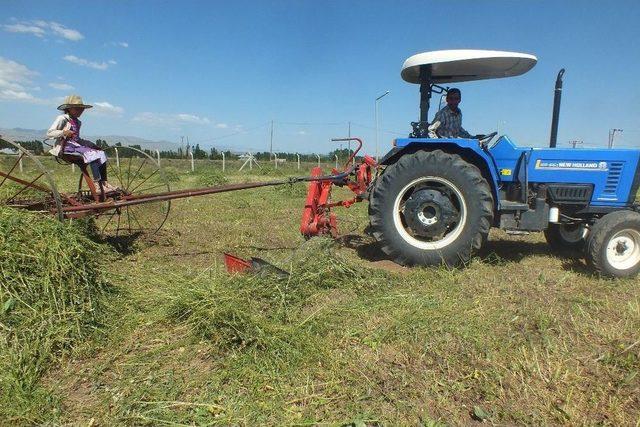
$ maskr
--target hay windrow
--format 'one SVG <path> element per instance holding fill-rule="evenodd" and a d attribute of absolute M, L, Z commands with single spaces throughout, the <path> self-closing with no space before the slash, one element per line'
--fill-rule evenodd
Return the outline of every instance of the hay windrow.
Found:
<path fill-rule="evenodd" d="M 314 295 L 329 289 L 356 289 L 377 286 L 376 276 L 356 269 L 336 252 L 334 241 L 318 238 L 307 242 L 293 256 L 289 266 L 282 266 L 290 272 L 289 278 L 279 278 L 275 275 L 240 275 L 229 277 L 225 276 L 195 280 L 181 287 L 181 292 L 167 296 L 167 317 L 173 322 L 188 325 L 196 338 L 212 341 L 216 347 L 225 350 L 236 350 L 247 347 L 276 351 L 283 353 L 302 348 L 305 344 L 298 328 L 303 319 L 306 307 Z"/>
<path fill-rule="evenodd" d="M 39 379 L 53 361 L 79 341 L 86 337 L 101 324 L 105 309 L 103 301 L 110 288 L 102 263 L 109 262 L 104 249 L 84 236 L 80 227 L 60 223 L 51 219 L 21 211 L 0 207 L 0 402 L 20 400 L 22 395 L 26 402 L 30 394 L 36 391 Z M 0 405 L 8 409 L 12 405 Z"/>

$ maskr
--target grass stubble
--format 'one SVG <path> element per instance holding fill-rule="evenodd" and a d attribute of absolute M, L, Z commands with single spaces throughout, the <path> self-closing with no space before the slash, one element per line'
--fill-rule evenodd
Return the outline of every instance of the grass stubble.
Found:
<path fill-rule="evenodd" d="M 637 280 L 605 280 L 593 275 L 581 262 L 549 255 L 540 235 L 512 237 L 493 231 L 487 253 L 463 269 L 380 269 L 375 246 L 362 232 L 367 223 L 364 203 L 340 212 L 343 228 L 358 243 L 345 247 L 321 238 L 303 242 L 296 230 L 305 186 L 295 185 L 178 201 L 164 230 L 151 241 L 137 241 L 133 252 L 84 258 L 76 253 L 109 251 L 108 247 L 80 239 L 76 226 L 44 221 L 52 235 L 74 234 L 50 250 L 65 255 L 47 258 L 51 271 L 66 271 L 72 264 L 93 266 L 63 286 L 60 292 L 74 296 L 75 308 L 58 311 L 44 297 L 41 285 L 31 287 L 28 303 L 43 304 L 37 317 L 16 302 L 9 303 L 3 282 L 3 304 L 12 306 L 3 316 L 25 313 L 18 321 L 2 317 L 3 357 L 3 416 L 15 423 L 166 425 L 320 425 L 427 425 L 479 423 L 508 424 L 581 424 L 638 425 L 640 418 L 640 335 L 640 292 Z M 290 272 L 287 280 L 272 276 L 228 276 L 222 269 L 220 254 L 224 249 L 243 256 L 260 255 Z M 190 173 L 171 164 L 174 185 L 185 189 L 220 177 L 206 170 Z M 227 174 L 228 181 L 260 180 L 284 172 L 264 169 L 255 175 Z M 25 339 L 15 348 L 17 331 L 40 331 L 44 341 Z M 23 275 L 24 257 L 10 265 L 11 277 Z M 5 390 L 7 377 L 23 385 Z M 39 254 L 49 250 L 45 246 L 29 248 Z"/>

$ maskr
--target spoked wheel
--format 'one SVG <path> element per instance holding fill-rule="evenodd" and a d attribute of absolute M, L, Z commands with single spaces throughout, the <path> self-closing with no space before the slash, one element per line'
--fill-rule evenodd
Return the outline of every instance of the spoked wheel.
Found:
<path fill-rule="evenodd" d="M 171 191 L 169 186 L 160 167 L 154 158 L 140 150 L 130 147 L 111 147 L 105 150 L 108 160 L 107 164 L 108 182 L 122 190 L 122 195 L 117 195 L 116 199 L 125 200 L 132 197 Z M 96 219 L 96 226 L 100 234 L 105 238 L 114 237 L 134 237 L 143 234 L 155 234 L 162 228 L 169 214 L 171 205 L 170 201 L 159 201 L 124 207 L 103 213 Z"/>
<path fill-rule="evenodd" d="M 477 167 L 467 162 L 457 155 L 437 150 L 430 152 L 421 151 L 403 156 L 394 164 L 390 165 L 378 179 L 370 199 L 369 210 L 372 234 L 382 245 L 382 250 L 397 263 L 409 265 L 430 265 L 445 264 L 451 266 L 466 262 L 485 241 L 493 218 L 493 199 L 491 190 Z"/>
<path fill-rule="evenodd" d="M 587 261 L 601 274 L 612 277 L 631 277 L 637 275 L 640 270 L 640 213 L 628 210 L 624 210 L 610 213 L 598 219 L 593 226 L 587 242 Z"/>
<path fill-rule="evenodd" d="M 50 172 L 37 157 L 14 142 L 8 141 L 14 154 L 0 154 L 0 205 L 29 210 L 49 213 L 55 215 L 59 220 L 63 220 L 61 199 L 52 176 Z"/>

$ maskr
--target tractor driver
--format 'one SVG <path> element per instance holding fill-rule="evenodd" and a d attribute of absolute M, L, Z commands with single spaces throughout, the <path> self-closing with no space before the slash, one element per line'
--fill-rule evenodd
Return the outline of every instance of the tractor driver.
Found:
<path fill-rule="evenodd" d="M 459 89 L 452 88 L 447 91 L 446 101 L 447 105 L 437 112 L 432 123 L 428 128 L 430 138 L 474 138 L 462 126 L 462 113 L 458 106 L 461 101 L 461 93 Z"/>

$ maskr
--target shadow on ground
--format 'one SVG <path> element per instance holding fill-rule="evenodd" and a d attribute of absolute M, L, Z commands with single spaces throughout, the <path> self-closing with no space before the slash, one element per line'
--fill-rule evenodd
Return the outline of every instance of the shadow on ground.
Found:
<path fill-rule="evenodd" d="M 131 255 L 137 251 L 137 246 L 136 244 L 142 236 L 142 233 L 135 233 L 135 234 L 123 236 L 110 236 L 102 238 L 98 241 L 105 243 L 113 248 L 118 254 L 123 255 Z"/>
<path fill-rule="evenodd" d="M 477 256 L 485 263 L 493 265 L 503 265 L 514 262 L 519 262 L 528 257 L 539 255 L 545 255 L 562 259 L 561 265 L 563 270 L 570 271 L 589 276 L 594 276 L 593 271 L 585 264 L 583 254 L 573 252 L 559 253 L 553 253 L 546 242 L 534 242 L 498 239 L 487 241 Z M 370 262 L 391 261 L 389 257 L 383 252 L 380 244 L 372 236 L 356 234 L 347 234 L 337 239 L 338 243 L 344 247 L 355 251 L 360 258 Z"/>

